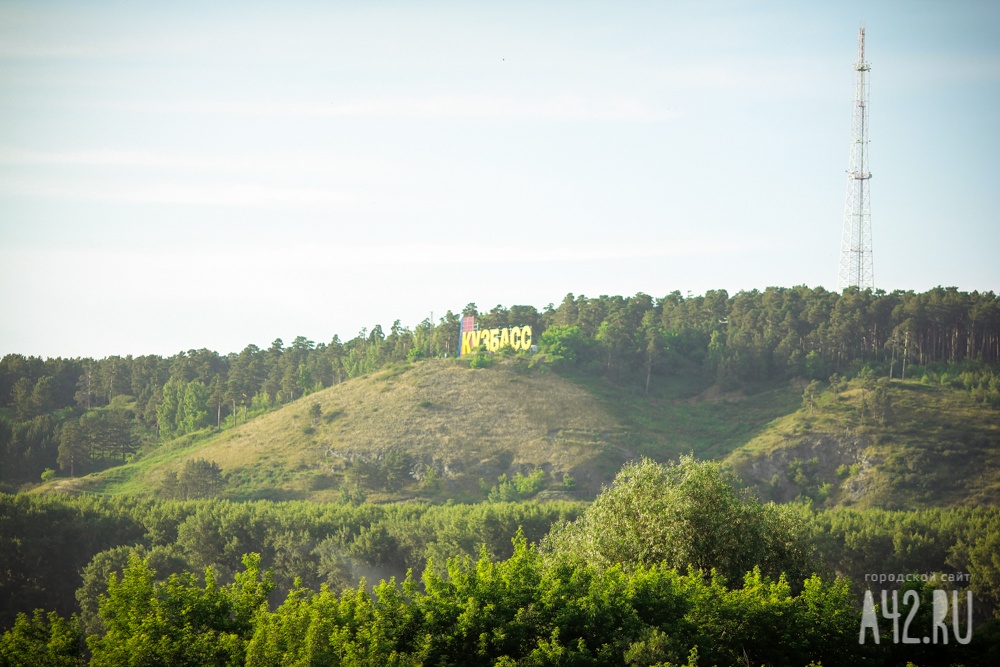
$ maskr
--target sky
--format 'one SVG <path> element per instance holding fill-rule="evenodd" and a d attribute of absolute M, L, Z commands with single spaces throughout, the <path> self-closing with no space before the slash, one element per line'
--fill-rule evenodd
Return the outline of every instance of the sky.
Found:
<path fill-rule="evenodd" d="M 0 2 L 0 353 L 61 357 L 157 354 L 207 347 L 223 354 L 301 335 L 320 343 L 399 320 L 408 327 L 476 302 L 479 307 L 558 304 L 565 295 L 697 294 L 801 285 L 836 289 L 847 180 L 858 28 L 864 23 L 870 75 L 871 204 L 876 288 L 924 291 L 938 285 L 1000 292 L 1000 3 L 992 2 L 281 2 Z"/>

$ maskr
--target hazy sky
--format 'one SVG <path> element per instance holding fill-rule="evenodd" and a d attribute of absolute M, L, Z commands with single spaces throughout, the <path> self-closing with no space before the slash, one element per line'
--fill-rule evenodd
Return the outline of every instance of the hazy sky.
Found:
<path fill-rule="evenodd" d="M 302 335 L 320 343 L 399 318 L 406 327 L 474 302 L 480 306 L 558 303 L 565 294 L 700 293 L 798 285 L 836 287 L 848 163 L 858 26 L 864 21 L 871 72 L 871 191 L 876 286 L 888 290 L 954 285 L 964 290 L 1000 290 L 1000 2 L 614 2 L 0 2 L 0 8 L 0 352 L 60 356 L 160 353 L 207 347 L 224 353 Z"/>

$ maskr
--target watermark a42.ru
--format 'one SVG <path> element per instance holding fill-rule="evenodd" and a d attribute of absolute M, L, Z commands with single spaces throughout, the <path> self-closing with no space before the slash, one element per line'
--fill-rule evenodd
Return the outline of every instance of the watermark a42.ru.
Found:
<path fill-rule="evenodd" d="M 952 637 L 960 644 L 968 644 L 972 637 L 972 592 L 966 590 L 964 635 L 961 626 L 959 590 L 951 590 L 950 606 L 948 591 L 937 589 L 932 591 L 930 627 L 924 627 L 925 634 L 913 623 L 920 606 L 920 594 L 911 588 L 903 593 L 901 606 L 898 589 L 882 589 L 880 593 L 880 608 L 882 617 L 892 622 L 892 643 L 915 644 L 947 644 L 949 640 L 948 613 L 950 608 Z M 951 582 L 960 583 L 969 581 L 969 574 L 936 574 L 865 575 L 866 582 L 874 583 Z M 880 644 L 880 634 L 874 596 L 870 589 L 865 591 L 859 640 L 860 645 L 864 643 L 870 630 L 875 644 Z M 900 628 L 900 622 L 905 607 L 909 610 Z"/>

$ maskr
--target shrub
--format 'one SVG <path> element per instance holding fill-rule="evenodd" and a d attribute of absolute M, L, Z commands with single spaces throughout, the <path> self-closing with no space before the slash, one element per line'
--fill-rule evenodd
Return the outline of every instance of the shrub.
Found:
<path fill-rule="evenodd" d="M 690 566 L 705 573 L 715 569 L 733 584 L 740 582 L 746 572 L 758 566 L 765 576 L 774 577 L 786 572 L 793 581 L 801 582 L 812 570 L 812 548 L 808 546 L 801 523 L 787 508 L 770 503 L 762 505 L 735 488 L 736 479 L 723 471 L 719 463 L 697 461 L 685 455 L 678 463 L 662 465 L 648 459 L 625 466 L 616 477 L 611 487 L 598 496 L 578 520 L 554 528 L 543 544 L 548 551 L 608 567 L 619 563 L 629 567 L 659 563 L 680 569 Z"/>

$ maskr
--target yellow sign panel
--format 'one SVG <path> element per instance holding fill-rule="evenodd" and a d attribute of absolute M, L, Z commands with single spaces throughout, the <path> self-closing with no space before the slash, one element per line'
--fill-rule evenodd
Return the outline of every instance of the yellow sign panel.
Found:
<path fill-rule="evenodd" d="M 474 353 L 481 345 L 485 345 L 488 351 L 495 352 L 504 347 L 510 347 L 516 350 L 528 350 L 532 344 L 532 330 L 530 326 L 515 327 L 501 329 L 497 328 L 462 332 L 460 354 L 464 355 Z"/>

